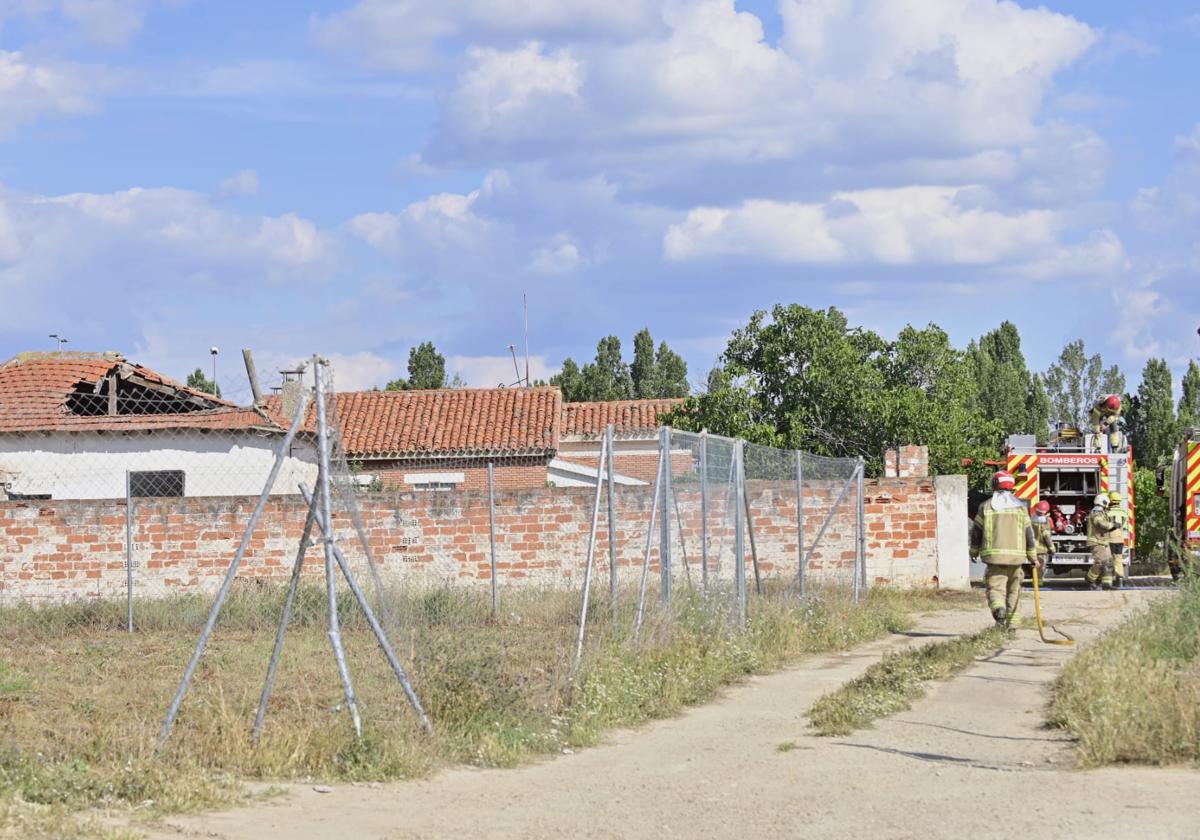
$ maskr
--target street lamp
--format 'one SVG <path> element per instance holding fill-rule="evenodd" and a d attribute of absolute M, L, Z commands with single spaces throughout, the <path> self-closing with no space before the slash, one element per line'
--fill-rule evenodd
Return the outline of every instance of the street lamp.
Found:
<path fill-rule="evenodd" d="M 217 357 L 219 353 L 219 348 L 215 346 L 210 347 L 210 352 L 212 359 L 212 391 L 215 393 L 217 389 L 217 382 L 216 378 L 217 374 Z"/>

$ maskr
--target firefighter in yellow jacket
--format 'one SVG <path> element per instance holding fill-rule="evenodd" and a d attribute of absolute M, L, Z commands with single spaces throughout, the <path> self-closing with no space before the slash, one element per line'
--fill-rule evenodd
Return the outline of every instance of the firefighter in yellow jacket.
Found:
<path fill-rule="evenodd" d="M 1096 496 L 1087 520 L 1087 539 L 1092 559 L 1092 565 L 1087 574 L 1087 582 L 1090 590 L 1112 589 L 1113 579 L 1113 559 L 1110 547 L 1110 537 L 1117 526 L 1109 512 L 1111 500 L 1108 494 L 1103 493 Z"/>
<path fill-rule="evenodd" d="M 992 478 L 993 496 L 981 504 L 972 526 L 970 546 L 971 556 L 982 560 L 986 565 L 986 579 L 989 608 L 997 626 L 1010 627 L 1016 617 L 1020 596 L 1024 564 L 1037 562 L 1037 551 L 1034 531 L 1027 506 L 1012 493 L 1015 483 L 1014 477 L 1009 472 L 999 471 Z"/>
<path fill-rule="evenodd" d="M 1050 506 L 1048 502 L 1043 500 L 1038 502 L 1033 509 L 1031 517 L 1034 530 L 1039 573 L 1044 573 L 1046 566 L 1053 561 L 1055 549 L 1053 541 L 1051 528 L 1048 517 Z"/>
<path fill-rule="evenodd" d="M 1093 434 L 1106 437 L 1110 450 L 1115 450 L 1120 447 L 1121 435 L 1119 424 L 1122 410 L 1121 398 L 1115 394 L 1110 394 L 1095 403 L 1089 411 L 1089 421 Z"/>
<path fill-rule="evenodd" d="M 1116 526 L 1109 536 L 1109 547 L 1112 558 L 1114 573 L 1112 588 L 1120 589 L 1123 581 L 1127 575 L 1126 543 L 1129 535 L 1128 531 L 1129 515 L 1121 506 L 1122 499 L 1118 492 L 1112 490 L 1109 494 L 1110 503 L 1109 508 L 1109 515 Z"/>

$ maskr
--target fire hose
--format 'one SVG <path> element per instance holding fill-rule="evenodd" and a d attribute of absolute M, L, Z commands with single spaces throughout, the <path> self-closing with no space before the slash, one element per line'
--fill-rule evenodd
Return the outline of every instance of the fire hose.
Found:
<path fill-rule="evenodd" d="M 1045 632 L 1045 627 L 1040 602 L 1039 572 L 1036 563 L 1033 567 L 1033 588 L 1036 618 L 1040 637 L 1043 643 L 1057 645 L 1069 646 L 1075 643 L 1073 638 L 1053 625 L 1048 625 L 1053 632 L 1063 637 L 1063 639 L 1047 639 Z"/>

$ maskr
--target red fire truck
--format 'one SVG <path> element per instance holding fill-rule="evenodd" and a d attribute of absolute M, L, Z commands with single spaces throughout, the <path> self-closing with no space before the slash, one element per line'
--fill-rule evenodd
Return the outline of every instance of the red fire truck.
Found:
<path fill-rule="evenodd" d="M 1184 564 L 1200 558 L 1200 427 L 1188 429 L 1174 455 L 1170 470 L 1169 506 L 1172 527 L 1171 538 L 1168 542 L 1168 559 L 1173 576 L 1178 577 Z M 1159 470 L 1158 481 L 1160 492 L 1165 477 L 1163 470 Z"/>
<path fill-rule="evenodd" d="M 1049 502 L 1051 530 L 1056 552 L 1049 569 L 1056 573 L 1089 568 L 1091 561 L 1087 541 L 1087 517 L 1097 494 L 1117 491 L 1121 497 L 1120 505 L 1129 515 L 1127 562 L 1133 562 L 1135 507 L 1133 476 L 1133 453 L 1123 435 L 1117 435 L 1120 439 L 1116 447 L 1103 435 L 1081 434 L 1071 427 L 1057 430 L 1047 445 L 1038 445 L 1033 435 L 1013 435 L 1008 438 L 1006 448 L 1006 468 L 1016 479 L 1015 494 L 1032 506 L 1043 500 Z"/>

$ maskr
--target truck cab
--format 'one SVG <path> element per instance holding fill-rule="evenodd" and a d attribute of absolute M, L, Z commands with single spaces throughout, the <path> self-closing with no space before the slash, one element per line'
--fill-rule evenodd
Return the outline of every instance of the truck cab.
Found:
<path fill-rule="evenodd" d="M 1184 439 L 1175 451 L 1170 469 L 1169 503 L 1172 539 L 1168 540 L 1168 559 L 1173 576 L 1178 577 L 1185 560 L 1194 563 L 1200 555 L 1200 427 L 1193 427 L 1184 432 Z"/>

